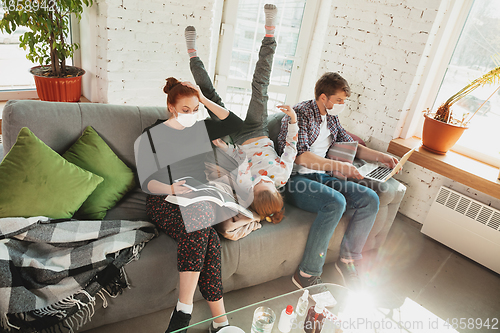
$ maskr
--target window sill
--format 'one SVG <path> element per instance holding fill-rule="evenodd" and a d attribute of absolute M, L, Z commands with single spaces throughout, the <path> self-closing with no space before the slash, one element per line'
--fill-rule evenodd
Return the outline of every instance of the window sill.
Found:
<path fill-rule="evenodd" d="M 408 151 L 413 148 L 418 147 L 409 160 L 418 165 L 484 193 L 496 198 L 500 200 L 500 180 L 498 180 L 499 172 L 498 168 L 473 159 L 469 157 L 450 151 L 444 155 L 438 155 L 427 151 L 421 148 L 421 140 L 416 137 L 405 139 L 399 138 L 391 141 L 389 145 L 388 152 L 401 157 Z"/>

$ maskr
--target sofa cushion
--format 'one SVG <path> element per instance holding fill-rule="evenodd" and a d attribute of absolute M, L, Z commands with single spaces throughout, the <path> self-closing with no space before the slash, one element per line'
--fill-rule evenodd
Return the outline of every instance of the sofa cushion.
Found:
<path fill-rule="evenodd" d="M 135 184 L 135 177 L 133 171 L 124 164 L 91 126 L 87 126 L 82 135 L 62 156 L 70 162 L 88 171 L 100 176 L 104 179 L 82 205 L 74 216 L 79 219 L 103 219 L 107 211 L 111 208 L 128 192 L 134 188 Z"/>
<path fill-rule="evenodd" d="M 277 139 L 281 129 L 281 121 L 285 114 L 283 113 L 276 113 L 268 116 L 268 125 L 269 137 L 274 143 L 276 148 L 277 146 Z"/>
<path fill-rule="evenodd" d="M 146 199 L 148 194 L 142 191 L 139 187 L 135 187 L 134 189 L 125 195 L 123 199 L 118 202 L 115 207 L 111 208 L 106 214 L 105 219 L 117 220 L 121 219 L 134 220 L 140 220 L 145 221 L 149 220 L 149 219 L 146 213 Z"/>
<path fill-rule="evenodd" d="M 335 142 L 330 148 L 327 153 L 327 158 L 344 162 L 353 163 L 355 156 L 356 156 L 358 143 L 356 140 L 352 142 Z"/>
<path fill-rule="evenodd" d="M 23 127 L 19 133 L 16 142 L 5 157 L 0 165 L 0 217 L 21 217 L 44 216 L 55 218 L 71 218 L 75 212 L 102 181 L 103 178 L 85 170 L 67 161 L 37 138 L 27 127 Z"/>

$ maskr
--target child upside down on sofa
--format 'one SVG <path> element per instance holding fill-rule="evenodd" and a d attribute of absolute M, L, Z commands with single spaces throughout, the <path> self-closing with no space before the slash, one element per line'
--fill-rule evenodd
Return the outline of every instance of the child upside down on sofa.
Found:
<path fill-rule="evenodd" d="M 289 105 L 279 105 L 278 108 L 291 118 L 286 140 L 286 146 L 281 157 L 276 153 L 273 142 L 269 137 L 267 126 L 267 103 L 268 99 L 267 90 L 269 84 L 274 54 L 277 45 L 274 35 L 274 16 L 266 14 L 266 34 L 262 42 L 252 81 L 252 94 L 244 124 L 240 130 L 230 135 L 235 145 L 229 145 L 220 139 L 215 141 L 214 144 L 225 151 L 232 157 L 240 161 L 239 175 L 249 175 L 238 178 L 239 186 L 248 191 L 253 190 L 254 199 L 251 208 L 257 212 L 261 218 L 273 223 L 278 223 L 282 220 L 284 201 L 277 189 L 283 187 L 289 179 L 297 152 L 296 148 L 298 128 L 295 111 Z M 224 107 L 222 100 L 215 90 L 201 59 L 197 56 L 195 47 L 196 31 L 194 27 L 188 26 L 185 31 L 191 70 L 196 83 L 200 88 L 204 96 L 218 105 Z"/>

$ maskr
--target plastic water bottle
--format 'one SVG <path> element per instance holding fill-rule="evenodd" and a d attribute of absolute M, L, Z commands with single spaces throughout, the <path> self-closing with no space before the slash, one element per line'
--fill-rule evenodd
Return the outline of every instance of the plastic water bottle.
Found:
<path fill-rule="evenodd" d="M 308 302 L 309 290 L 305 289 L 303 294 L 299 299 L 296 308 L 296 312 L 298 316 L 305 316 L 306 313 L 308 308 Z"/>

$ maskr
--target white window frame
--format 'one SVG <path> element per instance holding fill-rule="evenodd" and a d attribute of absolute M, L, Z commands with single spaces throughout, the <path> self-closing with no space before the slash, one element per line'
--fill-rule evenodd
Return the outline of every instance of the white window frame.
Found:
<path fill-rule="evenodd" d="M 320 0 L 307 0 L 304 10 L 295 56 L 290 56 L 286 59 L 292 59 L 294 63 L 289 85 L 285 86 L 270 84 L 268 88 L 268 93 L 275 93 L 286 94 L 286 98 L 285 103 L 292 105 L 299 102 L 299 94 L 302 86 L 302 82 L 307 61 L 308 52 L 311 44 L 316 19 L 320 2 Z M 222 17 L 217 60 L 215 71 L 215 76 L 214 85 L 221 98 L 225 100 L 228 86 L 247 89 L 251 89 L 251 81 L 229 78 L 230 63 L 234 39 L 234 28 L 236 24 L 238 5 L 239 0 L 225 0 Z"/>
<path fill-rule="evenodd" d="M 0 101 L 16 100 L 31 99 L 37 99 L 38 97 L 38 93 L 37 95 L 36 89 L 25 89 L 21 90 L 1 91 L 0 92 Z"/>
<path fill-rule="evenodd" d="M 421 138 L 424 117 L 421 113 L 428 108 L 432 108 L 452 55 L 472 7 L 474 0 L 442 0 L 437 16 L 432 28 L 414 79 L 407 98 L 403 107 L 403 111 L 407 111 L 407 116 L 403 114 L 400 120 L 400 134 L 396 133 L 395 137 L 401 137 L 405 139 L 415 136 Z M 456 152 L 500 168 L 500 159 L 489 156 L 459 145 L 455 145 L 452 150 Z"/>
<path fill-rule="evenodd" d="M 30 89 L 6 90 L 0 90 L 0 101 L 16 100 L 33 99 L 37 99 L 39 98 L 35 88 Z M 74 14 L 72 14 L 70 20 L 70 24 L 71 40 L 76 43 L 80 43 L 80 29 L 78 20 Z M 81 67 L 81 55 L 80 48 L 74 52 L 74 55 L 72 61 L 72 66 Z"/>

